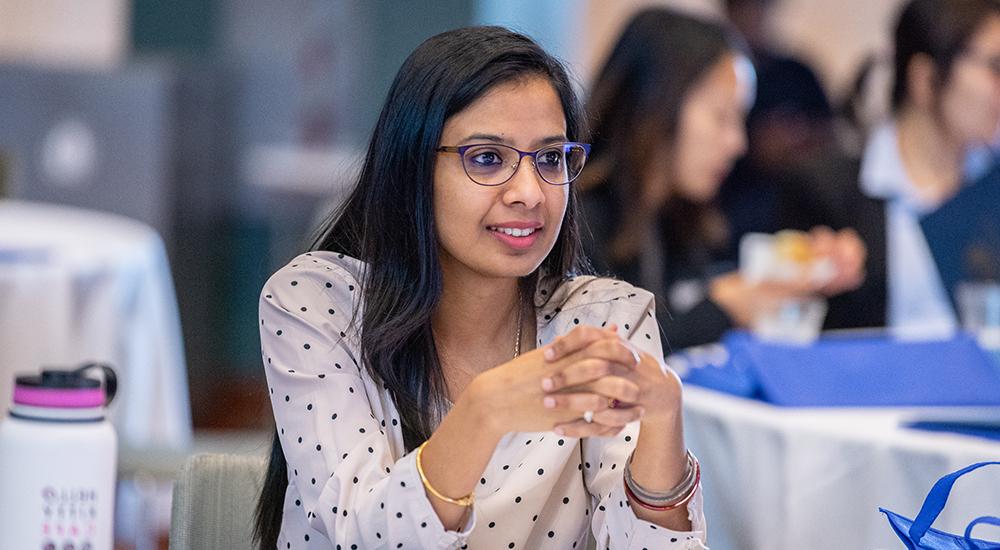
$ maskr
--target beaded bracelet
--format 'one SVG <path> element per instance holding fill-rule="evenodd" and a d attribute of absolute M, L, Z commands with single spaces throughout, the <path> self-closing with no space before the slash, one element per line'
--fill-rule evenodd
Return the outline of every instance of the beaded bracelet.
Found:
<path fill-rule="evenodd" d="M 464 507 L 471 507 L 474 502 L 474 492 L 462 497 L 455 499 L 446 496 L 437 491 L 428 481 L 423 470 L 421 461 L 423 448 L 428 443 L 426 441 L 418 447 L 416 451 L 416 466 L 418 474 L 425 489 L 437 498 L 448 503 Z"/>
<path fill-rule="evenodd" d="M 668 511 L 679 507 L 685 504 L 692 498 L 700 484 L 700 465 L 695 456 L 687 451 L 687 465 L 684 478 L 676 487 L 665 493 L 654 492 L 644 489 L 632 479 L 630 467 L 631 457 L 627 463 L 624 475 L 624 486 L 626 495 L 642 507 L 656 511 Z"/>

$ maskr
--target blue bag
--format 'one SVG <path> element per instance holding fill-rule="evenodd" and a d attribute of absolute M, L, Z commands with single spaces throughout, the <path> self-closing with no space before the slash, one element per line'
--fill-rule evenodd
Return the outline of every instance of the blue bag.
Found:
<path fill-rule="evenodd" d="M 884 508 L 878 509 L 886 515 L 893 530 L 902 541 L 908 550 L 1000 550 L 1000 542 L 992 542 L 971 538 L 973 527 L 980 524 L 988 524 L 1000 526 L 1000 517 L 983 516 L 970 521 L 963 536 L 951 534 L 931 528 L 932 523 L 938 517 L 945 505 L 952 487 L 957 479 L 963 475 L 984 466 L 991 465 L 1000 465 L 1000 462 L 981 462 L 966 467 L 943 477 L 937 481 L 928 494 L 916 518 L 911 520 Z"/>

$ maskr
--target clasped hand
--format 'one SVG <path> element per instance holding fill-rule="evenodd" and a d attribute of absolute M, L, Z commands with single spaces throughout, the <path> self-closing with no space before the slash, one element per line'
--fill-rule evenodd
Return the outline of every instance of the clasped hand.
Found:
<path fill-rule="evenodd" d="M 549 431 L 572 437 L 613 436 L 632 421 L 665 419 L 680 412 L 680 382 L 672 371 L 662 368 L 660 361 L 638 350 L 619 335 L 616 326 L 603 328 L 580 326 L 553 342 L 479 375 L 473 382 L 472 397 L 482 409 L 487 425 L 499 433 Z"/>

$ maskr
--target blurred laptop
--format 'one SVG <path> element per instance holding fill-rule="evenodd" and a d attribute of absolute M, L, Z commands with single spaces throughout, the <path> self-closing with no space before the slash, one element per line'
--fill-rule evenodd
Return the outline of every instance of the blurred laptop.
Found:
<path fill-rule="evenodd" d="M 921 225 L 945 287 L 954 304 L 957 290 L 961 282 L 988 281 L 1000 283 L 1000 158 L 994 154 L 990 167 L 975 183 L 967 186 L 954 198 L 937 210 L 921 219 Z"/>

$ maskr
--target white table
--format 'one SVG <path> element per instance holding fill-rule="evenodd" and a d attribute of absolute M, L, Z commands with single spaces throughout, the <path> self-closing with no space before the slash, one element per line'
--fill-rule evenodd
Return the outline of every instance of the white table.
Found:
<path fill-rule="evenodd" d="M 155 231 L 142 223 L 114 215 L 55 205 L 0 200 L 0 397 L 0 404 L 6 412 L 15 373 L 36 372 L 43 366 L 74 367 L 87 361 L 107 362 L 116 368 L 119 382 L 118 395 L 110 410 L 122 447 L 184 449 L 190 445 L 192 433 L 184 356 L 175 294 L 163 242 Z"/>
<path fill-rule="evenodd" d="M 903 409 L 788 409 L 735 397 L 687 384 L 684 404 L 687 443 L 702 462 L 706 513 L 709 527 L 709 545 L 715 550 L 750 549 L 785 550 L 904 548 L 878 509 L 879 505 L 911 518 L 917 514 L 927 492 L 939 477 L 974 462 L 1000 459 L 1000 442 L 959 435 L 901 429 L 900 420 L 914 411 Z M 1000 515 L 1000 467 L 988 467 L 963 478 L 956 485 L 949 503 L 933 527 L 961 534 L 969 520 L 982 515 Z M 974 535 L 994 541 L 1000 530 L 978 527 Z"/>

